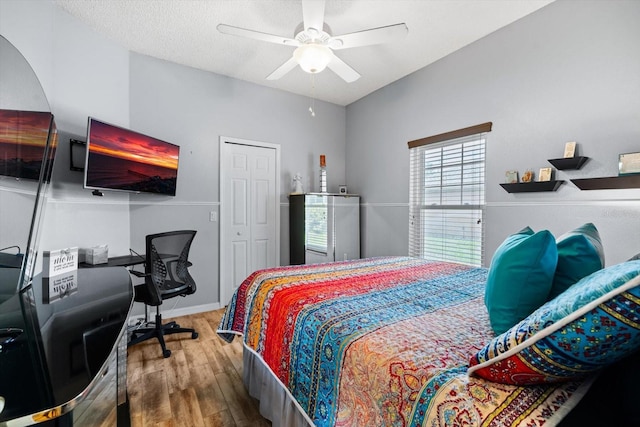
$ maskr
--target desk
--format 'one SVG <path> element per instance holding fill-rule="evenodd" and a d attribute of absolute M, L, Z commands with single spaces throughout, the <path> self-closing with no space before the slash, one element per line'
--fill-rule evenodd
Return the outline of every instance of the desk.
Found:
<path fill-rule="evenodd" d="M 127 255 L 112 257 L 108 258 L 108 263 L 97 264 L 79 263 L 77 267 L 81 268 L 111 267 L 128 267 L 143 264 L 147 261 L 144 254 L 133 254 L 131 255 Z"/>

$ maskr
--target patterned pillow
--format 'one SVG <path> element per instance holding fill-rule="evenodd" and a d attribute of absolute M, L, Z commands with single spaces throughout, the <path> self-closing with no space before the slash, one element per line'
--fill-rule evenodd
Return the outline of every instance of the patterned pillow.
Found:
<path fill-rule="evenodd" d="M 630 261 L 600 270 L 584 278 L 553 300 L 549 301 L 521 322 L 491 341 L 471 358 L 468 373 L 499 383 L 523 385 L 558 382 L 585 375 L 614 362 L 640 348 L 640 261 Z"/>
<path fill-rule="evenodd" d="M 558 252 L 558 261 L 550 293 L 547 299 L 551 300 L 584 277 L 588 275 L 605 267 L 604 252 L 600 237 L 597 228 L 591 223 L 587 223 L 559 237 L 556 241 Z"/>
<path fill-rule="evenodd" d="M 496 334 L 502 333 L 526 317 L 547 301 L 557 263 L 557 249 L 554 236 L 546 230 L 535 233 L 528 227 L 508 237 L 496 251 L 492 259 L 488 274 L 485 292 L 485 304 L 487 308 L 492 328 Z"/>

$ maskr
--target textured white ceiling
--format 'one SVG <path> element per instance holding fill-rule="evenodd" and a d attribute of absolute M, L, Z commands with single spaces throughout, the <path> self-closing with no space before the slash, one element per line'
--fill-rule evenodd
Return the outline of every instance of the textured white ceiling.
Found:
<path fill-rule="evenodd" d="M 302 8 L 299 0 L 55 0 L 56 4 L 95 30 L 129 50 L 165 60 L 306 96 L 311 95 L 311 76 L 297 67 L 278 81 L 267 81 L 266 76 L 291 57 L 294 48 L 219 33 L 215 27 L 220 23 L 293 38 L 295 28 L 302 22 Z M 315 76 L 315 98 L 340 105 L 347 105 L 386 85 L 403 77 L 548 4 L 554 0 L 326 0 L 325 21 L 335 35 L 404 22 L 409 28 L 408 36 L 400 42 L 335 51 L 337 55 L 363 76 L 355 82 L 346 83 L 328 69 Z"/>

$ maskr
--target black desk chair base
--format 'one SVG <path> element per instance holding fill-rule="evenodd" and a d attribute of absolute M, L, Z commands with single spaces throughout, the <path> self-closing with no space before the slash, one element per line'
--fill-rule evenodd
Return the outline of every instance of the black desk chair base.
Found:
<path fill-rule="evenodd" d="M 131 336 L 128 342 L 127 347 L 131 346 L 152 338 L 157 338 L 162 348 L 162 354 L 165 359 L 171 356 L 171 350 L 167 349 L 164 337 L 166 335 L 177 333 L 191 333 L 191 338 L 194 339 L 198 338 L 198 334 L 193 328 L 183 328 L 174 321 L 162 324 L 162 318 L 158 311 L 155 317 L 154 327 L 146 327 L 135 329 L 131 332 Z"/>

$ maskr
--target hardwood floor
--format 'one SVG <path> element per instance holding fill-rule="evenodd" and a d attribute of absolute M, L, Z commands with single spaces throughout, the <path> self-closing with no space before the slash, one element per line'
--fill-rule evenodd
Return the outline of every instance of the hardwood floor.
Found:
<path fill-rule="evenodd" d="M 153 339 L 128 348 L 127 383 L 129 395 L 132 427 L 170 427 L 271 426 L 270 422 L 259 414 L 257 401 L 249 396 L 242 383 L 242 343 L 237 337 L 232 344 L 228 344 L 219 338 L 215 332 L 219 323 L 223 310 L 209 312 L 163 320 L 176 320 L 182 327 L 194 327 L 200 336 L 193 341 L 188 333 L 166 336 L 167 346 L 173 354 L 164 360 L 157 340 Z"/>

